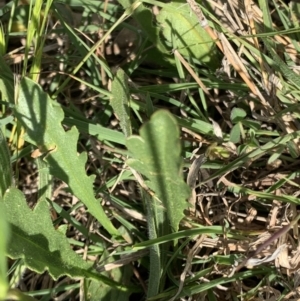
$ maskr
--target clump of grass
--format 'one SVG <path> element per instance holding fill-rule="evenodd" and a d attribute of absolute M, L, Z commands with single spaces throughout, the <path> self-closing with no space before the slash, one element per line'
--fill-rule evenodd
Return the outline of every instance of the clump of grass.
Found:
<path fill-rule="evenodd" d="M 10 240 L 1 243 L 0 256 L 11 258 L 7 279 L 5 261 L 0 259 L 0 298 L 82 300 L 122 299 L 151 300 L 241 300 L 262 299 L 290 300 L 298 298 L 297 268 L 298 264 L 298 207 L 299 173 L 297 168 L 299 155 L 298 90 L 300 83 L 297 66 L 299 46 L 299 5 L 292 0 L 288 5 L 276 0 L 269 2 L 210 1 L 165 3 L 154 1 L 134 2 L 123 0 L 117 2 L 79 1 L 73 0 L 67 5 L 51 1 L 26 3 L 10 2 L 0 10 L 3 25 L 0 31 L 1 70 L 0 85 L 2 101 L 0 125 L 6 139 L 2 139 L 0 153 L 7 154 L 1 165 L 1 207 L 6 213 L 6 222 L 0 225 L 3 229 L 10 228 Z M 6 141 L 11 151 L 10 163 L 8 157 Z M 15 172 L 12 180 L 11 163 Z"/>

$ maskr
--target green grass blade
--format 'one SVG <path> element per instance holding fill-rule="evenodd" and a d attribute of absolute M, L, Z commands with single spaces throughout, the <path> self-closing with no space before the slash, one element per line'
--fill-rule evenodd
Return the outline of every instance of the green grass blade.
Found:
<path fill-rule="evenodd" d="M 12 182 L 13 176 L 11 164 L 10 159 L 10 155 L 8 147 L 5 136 L 3 134 L 1 128 L 0 129 L 0 197 L 2 197 L 8 188 L 12 186 Z"/>
<path fill-rule="evenodd" d="M 206 180 L 201 182 L 200 185 L 201 185 L 210 181 L 218 177 L 236 169 L 246 163 L 256 159 L 264 155 L 270 151 L 275 149 L 279 147 L 285 146 L 287 142 L 298 138 L 300 134 L 300 131 L 296 131 L 294 132 L 286 135 L 275 139 L 256 149 L 251 152 L 240 157 L 231 162 L 224 167 L 220 169 Z"/>

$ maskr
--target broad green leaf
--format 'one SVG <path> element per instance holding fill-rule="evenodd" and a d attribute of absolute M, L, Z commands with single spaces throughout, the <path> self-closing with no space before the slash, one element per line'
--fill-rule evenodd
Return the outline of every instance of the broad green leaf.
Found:
<path fill-rule="evenodd" d="M 187 208 L 187 204 L 186 200 L 190 193 L 189 188 L 183 179 L 182 172 L 182 167 L 181 150 L 179 136 L 179 129 L 176 121 L 170 113 L 164 110 L 160 110 L 153 114 L 150 120 L 140 129 L 140 136 L 132 136 L 127 139 L 127 146 L 132 155 L 132 159 L 127 160 L 127 164 L 142 174 L 148 179 L 147 184 L 150 189 L 154 191 L 165 210 L 171 225 L 173 231 L 176 232 L 180 221 L 183 217 L 183 211 Z"/>
<path fill-rule="evenodd" d="M 44 93 L 39 85 L 28 79 L 24 78 L 20 84 L 20 88 L 18 102 L 15 108 L 16 116 L 26 129 L 27 133 L 27 140 L 38 147 L 39 151 L 45 154 L 44 160 L 49 164 L 49 169 L 51 174 L 68 184 L 73 194 L 79 198 L 87 207 L 89 211 L 110 234 L 115 235 L 119 234 L 106 215 L 98 200 L 94 197 L 93 184 L 94 178 L 86 176 L 85 165 L 87 157 L 86 153 L 77 154 L 77 142 L 79 134 L 77 129 L 73 127 L 66 133 L 62 126 L 61 122 L 64 116 L 63 112 L 59 105 L 54 103 L 46 93 Z"/>
<path fill-rule="evenodd" d="M 130 94 L 128 84 L 128 78 L 124 71 L 120 68 L 119 68 L 112 82 L 111 89 L 112 95 L 110 103 L 118 119 L 119 119 L 121 128 L 125 136 L 126 137 L 131 136 L 132 132 L 130 120 L 130 112 L 129 108 Z"/>
<path fill-rule="evenodd" d="M 164 5 L 157 18 L 157 19 L 161 26 L 164 37 L 178 49 L 178 50 L 183 56 L 196 58 L 201 62 L 214 65 L 218 61 L 217 57 L 218 57 L 215 44 L 207 32 L 201 27 L 197 18 L 191 11 L 188 5 L 182 5 L 182 3 L 169 3 Z"/>
<path fill-rule="evenodd" d="M 12 185 L 12 180 L 13 176 L 11 164 L 10 160 L 10 156 L 8 146 L 6 140 L 6 139 L 3 134 L 1 128 L 0 129 L 0 197 L 2 197 L 7 189 Z"/>
<path fill-rule="evenodd" d="M 230 141 L 235 144 L 236 142 L 237 144 L 240 140 L 241 133 L 240 128 L 240 124 L 238 123 L 236 124 L 235 124 L 232 128 L 230 132 Z"/>
<path fill-rule="evenodd" d="M 233 108 L 231 112 L 231 114 L 230 118 L 234 124 L 235 123 L 240 122 L 242 120 L 246 117 L 246 113 L 243 109 L 237 108 Z"/>
<path fill-rule="evenodd" d="M 15 188 L 8 190 L 0 203 L 0 210 L 6 210 L 6 218 L 10 225 L 11 231 L 11 238 L 8 244 L 7 252 L 8 256 L 14 259 L 22 258 L 27 267 L 38 273 L 43 273 L 46 269 L 55 280 L 62 276 L 67 275 L 72 278 L 91 278 L 105 283 L 119 289 L 126 289 L 122 286 L 91 269 L 93 264 L 85 261 L 71 249 L 67 239 L 61 231 L 54 229 L 49 213 L 49 207 L 45 201 L 39 201 L 32 211 L 27 205 L 25 198 L 21 191 Z"/>
<path fill-rule="evenodd" d="M 6 212 L 6 217 L 11 227 L 11 238 L 7 250 L 8 256 L 14 259 L 23 258 L 26 265 L 31 269 L 38 273 L 42 273 L 47 269 L 53 278 L 56 279 L 63 275 L 67 275 L 71 277 L 83 277 L 83 270 L 90 269 L 92 265 L 84 261 L 71 249 L 66 237 L 54 229 L 49 213 L 49 207 L 45 201 L 38 202 L 33 211 L 27 206 L 26 201 L 21 191 L 15 188 L 11 188 L 5 195 L 2 202 L 0 202 L 1 206 Z"/>
<path fill-rule="evenodd" d="M 9 240 L 10 231 L 6 216 L 6 212 L 0 202 L 0 231 L 1 235 L 0 240 L 0 300 L 5 300 L 6 298 L 6 294 L 9 287 L 8 285 L 7 272 L 7 261 L 6 254 L 7 244 Z M 2 197 L 3 196 L 0 196 L 0 201 Z"/>

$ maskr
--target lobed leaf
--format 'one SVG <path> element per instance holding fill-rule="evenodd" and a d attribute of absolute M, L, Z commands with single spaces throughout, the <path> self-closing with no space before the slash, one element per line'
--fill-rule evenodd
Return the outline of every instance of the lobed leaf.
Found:
<path fill-rule="evenodd" d="M 15 188 L 11 188 L 0 201 L 0 211 L 6 211 L 6 221 L 10 224 L 11 234 L 7 249 L 7 255 L 14 259 L 22 258 L 26 266 L 37 273 L 42 273 L 47 270 L 54 280 L 66 275 L 72 278 L 89 278 L 126 292 L 129 289 L 99 273 L 92 269 L 93 264 L 85 261 L 71 249 L 67 239 L 60 229 L 55 230 L 53 226 L 49 213 L 49 207 L 46 201 L 39 201 L 32 211 L 27 205 L 23 193 Z"/>
<path fill-rule="evenodd" d="M 98 200 L 94 197 L 93 184 L 94 178 L 86 176 L 85 165 L 87 157 L 85 153 L 77 154 L 77 142 L 79 134 L 77 129 L 73 127 L 66 133 L 61 124 L 64 116 L 63 112 L 59 105 L 54 103 L 46 93 L 44 93 L 40 86 L 27 78 L 23 78 L 20 84 L 20 88 L 18 102 L 15 108 L 16 115 L 19 120 L 27 130 L 27 140 L 38 147 L 41 152 L 45 154 L 44 160 L 49 164 L 50 175 L 51 174 L 68 184 L 73 194 L 79 198 L 87 207 L 90 212 L 109 233 L 113 235 L 118 235 L 118 231 L 114 227 L 106 215 Z"/>
<path fill-rule="evenodd" d="M 38 273 L 43 273 L 46 269 L 55 280 L 63 275 L 67 275 L 71 277 L 84 277 L 84 270 L 91 269 L 91 264 L 84 261 L 71 249 L 66 237 L 58 231 L 53 228 L 52 222 L 49 213 L 49 207 L 45 201 L 42 201 L 37 204 L 33 211 L 27 206 L 26 201 L 21 191 L 13 187 L 5 194 L 3 199 L 0 203 L 0 208 L 6 212 L 6 218 L 10 225 L 11 229 L 11 239 L 8 245 L 7 252 L 8 256 L 14 259 L 22 258 L 27 266 Z"/>

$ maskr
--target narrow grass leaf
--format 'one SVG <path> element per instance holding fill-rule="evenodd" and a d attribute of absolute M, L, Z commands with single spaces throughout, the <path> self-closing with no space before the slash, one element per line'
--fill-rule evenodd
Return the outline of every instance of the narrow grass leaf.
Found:
<path fill-rule="evenodd" d="M 0 57 L 0 71 L 1 69 L 0 76 L 0 89 L 2 100 L 4 100 L 10 103 L 10 104 L 14 104 L 14 76 L 10 68 L 5 61 L 1 55 Z"/>
<path fill-rule="evenodd" d="M 2 23 L 0 25 L 0 55 L 3 57 L 6 52 L 7 45 L 5 35 L 5 33 Z"/>
<path fill-rule="evenodd" d="M 88 119 L 86 122 L 73 118 L 68 118 L 68 117 L 64 119 L 64 124 L 70 126 L 76 126 L 79 130 L 80 132 L 95 136 L 101 141 L 105 141 L 105 140 L 123 145 L 125 145 L 125 138 L 123 133 L 104 127 L 99 124 L 95 124 L 91 123 Z"/>
<path fill-rule="evenodd" d="M 148 94 L 150 93 L 147 93 L 145 99 L 146 104 L 145 109 L 145 113 L 146 111 L 147 117 L 151 118 L 150 117 L 154 112 L 154 106 L 150 95 Z"/>
<path fill-rule="evenodd" d="M 284 150 L 284 148 L 279 148 L 278 150 L 271 155 L 267 162 L 269 164 L 273 163 L 273 162 L 279 158 Z"/>
<path fill-rule="evenodd" d="M 300 134 L 300 131 L 296 131 L 291 133 L 284 136 L 282 136 L 272 140 L 250 152 L 246 154 L 241 156 L 220 169 L 215 173 L 207 179 L 206 179 L 199 184 L 201 185 L 218 177 L 224 175 L 224 174 L 234 170 L 241 166 L 246 162 L 252 161 L 257 159 L 267 153 L 271 150 L 279 148 L 285 146 L 288 141 L 298 138 Z"/>
<path fill-rule="evenodd" d="M 294 157 L 294 159 L 299 157 L 299 150 L 298 145 L 296 145 L 294 141 L 289 141 L 288 143 L 287 141 L 287 146 L 290 153 L 292 157 L 293 159 Z"/>
<path fill-rule="evenodd" d="M 0 197 L 2 197 L 7 189 L 12 185 L 13 174 L 10 159 L 10 155 L 8 147 L 5 136 L 3 134 L 1 128 L 0 129 Z"/>
<path fill-rule="evenodd" d="M 29 5 L 25 5 L 28 10 L 28 16 L 25 24 L 27 31 L 25 50 L 24 62 L 23 75 L 25 76 L 29 59 L 29 52 L 34 43 L 34 38 L 35 38 L 38 31 L 39 26 L 40 22 L 42 6 L 44 1 L 38 0 L 34 2 L 32 1 L 31 0 Z"/>
<path fill-rule="evenodd" d="M 93 184 L 94 178 L 86 176 L 85 167 L 87 156 L 84 152 L 77 156 L 77 142 L 79 134 L 77 129 L 74 127 L 67 132 L 62 128 L 61 122 L 64 116 L 61 108 L 53 102 L 47 94 L 45 94 L 39 85 L 28 79 L 24 78 L 21 82 L 18 100 L 15 110 L 16 115 L 19 120 L 27 130 L 27 140 L 38 147 L 41 152 L 45 154 L 45 159 L 49 166 L 49 170 L 51 174 L 68 184 L 71 190 L 87 207 L 90 212 L 109 233 L 113 235 L 118 235 L 118 232 L 109 220 L 100 204 L 94 197 Z"/>
<path fill-rule="evenodd" d="M 260 275 L 265 274 L 269 272 L 270 274 L 270 270 L 264 269 L 254 269 L 256 270 L 244 271 L 246 272 L 236 273 L 234 276 L 230 277 L 220 277 L 216 279 L 214 279 L 206 283 L 207 282 L 201 283 L 195 282 L 193 285 L 184 287 L 183 291 L 182 291 L 178 297 L 183 297 L 190 296 L 215 288 L 219 285 L 221 285 L 237 281 L 237 280 L 241 281 L 241 280 L 257 276 L 255 275 Z M 156 296 L 150 300 L 167 300 L 175 294 L 177 289 L 173 289 L 173 290 L 166 292 Z"/>
<path fill-rule="evenodd" d="M 163 247 L 168 248 L 168 246 L 164 246 L 160 248 L 157 244 L 150 247 L 150 252 L 149 281 L 147 293 L 147 299 L 158 294 L 160 285 L 162 281 L 162 266 L 165 266 L 166 262 L 165 256 L 163 256 L 167 253 L 162 251 Z M 147 193 L 142 190 L 142 196 L 147 208 L 147 217 L 148 231 L 149 239 L 155 239 L 165 234 L 160 232 L 162 227 L 161 226 L 166 222 L 165 213 L 162 207 L 155 206 L 156 199 Z"/>
<path fill-rule="evenodd" d="M 266 39 L 264 39 L 264 43 L 269 53 L 274 61 L 274 62 L 273 66 L 275 70 L 279 71 L 282 76 L 285 76 L 290 82 L 294 84 L 295 87 L 300 87 L 300 76 L 288 67 L 286 64 L 280 57 L 272 47 L 272 43 L 270 42 Z"/>
<path fill-rule="evenodd" d="M 52 4 L 52 0 L 47 0 L 45 6 L 42 0 L 42 5 L 40 6 L 35 5 L 31 15 L 29 19 L 32 20 L 36 20 L 35 36 L 36 40 L 35 45 L 35 54 L 33 57 L 32 64 L 30 70 L 31 77 L 34 81 L 38 81 L 40 75 L 42 58 L 44 54 L 44 49 L 45 37 L 44 33 L 47 21 L 50 16 L 50 8 Z M 29 28 L 35 22 L 30 22 Z M 37 4 L 40 1 L 36 1 Z"/>
<path fill-rule="evenodd" d="M 255 120 L 245 119 L 244 119 L 241 121 L 243 125 L 252 129 L 255 131 L 258 131 L 261 127 L 261 123 Z"/>
<path fill-rule="evenodd" d="M 127 160 L 127 164 L 135 169 L 142 174 L 148 179 L 147 184 L 150 189 L 154 191 L 161 202 L 166 211 L 172 230 L 176 232 L 180 221 L 184 217 L 183 210 L 187 208 L 186 201 L 190 193 L 190 189 L 184 181 L 182 174 L 182 167 L 181 150 L 179 136 L 179 129 L 176 121 L 172 115 L 166 111 L 162 110 L 154 113 L 149 122 L 144 125 L 140 131 L 140 136 L 132 136 L 127 139 L 127 146 L 132 155 L 132 159 Z"/>

